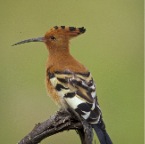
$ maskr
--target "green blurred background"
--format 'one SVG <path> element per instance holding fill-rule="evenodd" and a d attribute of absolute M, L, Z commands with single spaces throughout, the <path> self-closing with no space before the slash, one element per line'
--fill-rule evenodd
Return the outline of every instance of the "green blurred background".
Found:
<path fill-rule="evenodd" d="M 86 1 L 82 0 L 60 0 L 45 0 L 41 1 L 31 0 L 14 0 L 12 1 L 7 0 L 1 1 L 0 8 L 0 94 L 0 144 L 15 144 L 33 128 L 36 123 L 44 121 L 57 111 L 58 109 L 46 94 L 45 83 L 45 65 L 48 53 L 43 43 L 33 43 L 12 47 L 11 45 L 18 41 L 33 37 L 43 36 L 50 27 L 57 25 L 75 26 L 79 27 L 84 26 L 88 31 L 84 34 L 71 41 L 71 50 L 72 54 L 89 68 L 92 73 L 97 84 L 97 91 L 99 102 L 103 112 L 104 120 L 107 126 L 107 130 L 115 144 L 143 144 L 143 139 L 144 135 L 143 126 L 144 121 L 143 112 L 144 108 L 143 93 L 144 86 L 143 85 L 143 30 L 143 0 L 111 0 L 109 1 L 95 0 Z M 73 131 L 58 134 L 46 139 L 40 143 L 45 144 L 49 143 L 54 144 L 68 144 L 80 143 L 78 135 Z M 97 138 L 95 137 L 96 142 L 98 142 Z"/>

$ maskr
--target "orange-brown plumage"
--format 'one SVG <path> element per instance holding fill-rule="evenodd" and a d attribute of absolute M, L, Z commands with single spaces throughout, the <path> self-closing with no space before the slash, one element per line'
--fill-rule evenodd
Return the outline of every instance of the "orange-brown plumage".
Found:
<path fill-rule="evenodd" d="M 82 73 L 89 71 L 79 62 L 70 54 L 69 47 L 69 40 L 72 38 L 81 34 L 80 30 L 77 28 L 72 27 L 71 26 L 72 30 L 71 32 L 70 27 L 64 27 L 66 28 L 60 27 L 56 28 L 58 29 L 54 28 L 50 29 L 45 35 L 46 42 L 45 40 L 45 42 L 49 52 L 48 60 L 46 66 L 47 71 L 46 72 L 46 83 L 49 94 L 56 103 L 60 104 L 60 95 L 59 97 L 55 89 L 52 85 L 48 77 L 48 72 L 53 73 L 56 71 L 61 71 L 68 70 L 74 72 L 84 72 Z M 54 39 L 51 39 L 52 38 Z"/>

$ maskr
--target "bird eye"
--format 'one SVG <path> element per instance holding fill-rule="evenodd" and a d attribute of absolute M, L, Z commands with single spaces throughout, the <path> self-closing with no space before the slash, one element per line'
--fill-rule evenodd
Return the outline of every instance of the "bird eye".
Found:
<path fill-rule="evenodd" d="M 56 40 L 57 39 L 53 36 L 50 36 L 51 41 L 52 40 Z"/>

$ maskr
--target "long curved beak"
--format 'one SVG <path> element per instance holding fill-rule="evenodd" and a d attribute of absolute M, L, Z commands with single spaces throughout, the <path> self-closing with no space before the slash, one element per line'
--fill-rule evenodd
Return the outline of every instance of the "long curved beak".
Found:
<path fill-rule="evenodd" d="M 26 43 L 33 42 L 45 42 L 45 38 L 43 37 L 39 37 L 37 38 L 33 38 L 21 41 L 16 43 L 11 46 L 13 46 Z"/>

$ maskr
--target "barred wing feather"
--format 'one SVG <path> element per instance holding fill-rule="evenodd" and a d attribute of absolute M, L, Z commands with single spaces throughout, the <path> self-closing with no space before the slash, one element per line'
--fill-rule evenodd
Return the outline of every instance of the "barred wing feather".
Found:
<path fill-rule="evenodd" d="M 64 72 L 57 71 L 53 73 L 48 73 L 50 81 L 53 86 L 57 92 L 59 96 L 65 100 L 68 106 L 76 112 L 82 117 L 90 123 L 93 124 L 98 123 L 98 122 L 100 119 L 101 115 L 101 111 L 99 105 L 97 101 L 95 84 L 91 75 L 90 72 L 84 73 L 76 73 L 68 71 L 62 71 Z"/>

